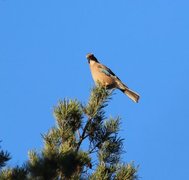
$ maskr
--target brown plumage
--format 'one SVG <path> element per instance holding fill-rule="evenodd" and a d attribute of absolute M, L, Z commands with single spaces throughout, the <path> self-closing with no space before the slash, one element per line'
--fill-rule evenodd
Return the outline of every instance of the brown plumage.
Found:
<path fill-rule="evenodd" d="M 87 58 L 89 63 L 92 76 L 96 84 L 99 83 L 109 89 L 111 89 L 116 88 L 120 90 L 125 94 L 131 99 L 135 102 L 139 102 L 138 101 L 140 97 L 138 94 L 130 89 L 124 84 L 122 82 L 109 68 L 99 63 L 99 62 L 93 54 L 90 53 L 86 55 L 86 59 Z"/>

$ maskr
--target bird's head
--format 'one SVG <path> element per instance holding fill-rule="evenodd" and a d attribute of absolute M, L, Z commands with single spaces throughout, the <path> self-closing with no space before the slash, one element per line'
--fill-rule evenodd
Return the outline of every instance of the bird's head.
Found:
<path fill-rule="evenodd" d="M 94 55 L 95 54 L 89 53 L 86 55 L 86 57 L 88 60 L 89 65 L 91 61 L 98 62 L 98 61 Z"/>

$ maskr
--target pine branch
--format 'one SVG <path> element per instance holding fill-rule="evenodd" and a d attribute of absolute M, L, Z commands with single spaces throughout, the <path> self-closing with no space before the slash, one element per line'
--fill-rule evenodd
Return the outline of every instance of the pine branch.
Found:
<path fill-rule="evenodd" d="M 1 150 L 0 152 L 0 169 L 6 165 L 6 162 L 10 160 L 11 159 L 10 154 L 6 151 Z M 1 142 L 1 141 L 0 140 L 0 142 Z M 0 148 L 1 149 L 1 146 Z"/>
<path fill-rule="evenodd" d="M 89 136 L 90 136 L 90 133 L 87 132 L 89 128 L 91 125 L 91 121 L 95 120 L 96 119 L 100 119 L 101 122 L 104 118 L 104 113 L 103 108 L 107 106 L 107 101 L 109 98 L 111 94 L 111 93 L 104 88 L 105 87 L 97 86 L 92 89 L 89 101 L 86 107 L 83 107 L 83 111 L 87 117 L 87 122 L 84 128 L 80 139 L 77 146 L 76 151 L 76 153 L 79 149 L 83 141 Z"/>

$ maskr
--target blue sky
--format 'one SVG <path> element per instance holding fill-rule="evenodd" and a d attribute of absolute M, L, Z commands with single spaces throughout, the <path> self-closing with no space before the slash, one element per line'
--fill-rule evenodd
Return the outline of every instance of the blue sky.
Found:
<path fill-rule="evenodd" d="M 128 162 L 134 160 L 136 165 L 140 164 L 139 175 L 144 180 L 168 180 L 189 179 L 188 167 L 189 157 L 189 133 L 188 129 L 189 123 L 189 83 L 188 79 L 189 75 L 189 1 L 185 0 L 121 0 L 117 1 L 87 0 L 78 1 L 46 0 L 0 0 L 0 124 L 0 137 L 3 141 L 0 146 L 10 152 L 13 158 L 9 165 L 22 164 L 27 158 L 27 152 L 31 149 L 39 150 L 43 146 L 41 135 L 54 125 L 53 108 L 59 100 L 65 98 L 76 98 L 86 103 L 93 83 L 85 55 L 89 52 L 93 52 L 100 61 L 109 67 L 131 88 L 141 94 L 141 100 L 139 104 L 135 104 L 117 90 L 107 109 L 107 116 L 121 116 L 121 137 L 125 138 L 124 146 L 127 153 L 122 156 L 122 160 Z"/>

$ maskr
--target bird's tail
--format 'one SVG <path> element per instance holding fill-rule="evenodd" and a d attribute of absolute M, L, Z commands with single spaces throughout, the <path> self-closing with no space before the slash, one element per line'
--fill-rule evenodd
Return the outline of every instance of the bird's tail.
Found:
<path fill-rule="evenodd" d="M 137 93 L 126 87 L 125 89 L 120 89 L 123 93 L 127 95 L 130 99 L 137 103 L 138 103 L 140 97 Z"/>
<path fill-rule="evenodd" d="M 138 103 L 140 97 L 139 94 L 138 94 L 132 90 L 128 88 L 125 84 L 122 83 L 120 79 L 117 79 L 116 84 L 117 82 L 117 88 L 119 89 L 125 94 L 132 100 L 137 103 Z"/>

